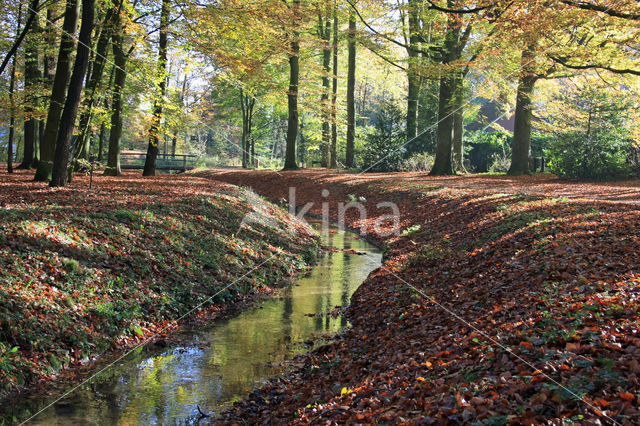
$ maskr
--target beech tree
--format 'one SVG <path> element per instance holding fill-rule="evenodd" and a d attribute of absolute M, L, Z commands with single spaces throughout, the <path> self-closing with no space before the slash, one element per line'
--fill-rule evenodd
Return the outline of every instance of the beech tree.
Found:
<path fill-rule="evenodd" d="M 163 105 L 166 92 L 166 77 L 167 55 L 168 32 L 169 16 L 170 11 L 169 4 L 169 0 L 162 0 L 162 6 L 160 20 L 158 50 L 157 77 L 157 94 L 154 103 L 153 117 L 149 131 L 149 143 L 143 172 L 143 176 L 151 176 L 155 175 L 156 169 L 156 162 L 158 154 L 159 136 L 160 125 L 162 118 Z"/>
<path fill-rule="evenodd" d="M 95 4 L 94 0 L 82 0 L 82 21 L 77 46 L 76 57 L 61 118 L 56 140 L 54 161 L 50 186 L 55 187 L 65 186 L 67 181 L 67 169 L 71 152 L 71 140 L 78 110 L 83 83 L 89 60 L 89 52 L 94 21 Z"/>
<path fill-rule="evenodd" d="M 354 9 L 350 7 L 349 14 L 348 43 L 348 65 L 347 88 L 347 124 L 346 147 L 346 167 L 351 168 L 355 167 L 355 128 L 356 124 L 355 119 L 355 95 L 356 73 L 356 18 Z M 354 0 L 354 7 L 357 5 Z"/>
<path fill-rule="evenodd" d="M 292 29 L 289 34 L 290 47 L 289 58 L 289 88 L 287 96 L 288 98 L 288 118 L 284 170 L 295 170 L 299 168 L 296 161 L 296 145 L 299 127 L 298 99 L 299 83 L 300 32 L 299 28 L 301 16 L 300 15 L 300 0 L 293 0 L 291 6 Z"/>
<path fill-rule="evenodd" d="M 60 44 L 56 68 L 49 105 L 44 135 L 40 144 L 40 156 L 35 176 L 35 181 L 50 181 L 53 168 L 53 163 L 61 116 L 65 100 L 67 85 L 70 78 L 72 57 L 75 41 L 78 17 L 78 5 L 77 0 L 67 0 L 66 4 Z"/>

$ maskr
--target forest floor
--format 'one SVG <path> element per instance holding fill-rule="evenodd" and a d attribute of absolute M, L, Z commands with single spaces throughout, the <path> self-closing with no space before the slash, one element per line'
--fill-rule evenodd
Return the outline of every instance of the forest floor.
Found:
<path fill-rule="evenodd" d="M 99 355 L 136 346 L 150 337 L 165 339 L 179 324 L 175 319 L 193 320 L 216 318 L 228 309 L 250 301 L 257 296 L 270 294 L 279 283 L 316 260 L 320 243 L 309 226 L 294 220 L 281 209 L 231 185 L 185 175 L 161 175 L 154 178 L 143 178 L 133 172 L 117 178 L 96 177 L 91 190 L 87 176 L 78 176 L 68 188 L 50 189 L 46 184 L 32 182 L 33 172 L 21 171 L 12 175 L 0 174 L 0 396 L 31 386 L 37 381 L 53 378 L 62 370 L 73 375 L 74 368 L 88 363 Z M 255 208 L 276 227 L 252 223 L 239 228 L 244 216 Z"/>
<path fill-rule="evenodd" d="M 348 211 L 346 223 L 352 227 L 365 226 L 365 234 L 385 244 L 385 264 L 371 274 L 354 295 L 347 313 L 352 326 L 331 344 L 301 357 L 294 373 L 274 380 L 219 417 L 219 422 L 256 423 L 266 422 L 337 423 L 413 423 L 542 424 L 547 422 L 573 424 L 640 424 L 640 182 L 582 184 L 561 182 L 549 176 L 513 178 L 501 176 L 465 176 L 435 179 L 419 173 L 383 175 L 332 174 L 320 170 L 291 172 L 211 170 L 196 175 L 248 187 L 274 201 L 284 201 L 294 187 L 297 207 L 312 202 L 311 213 L 322 214 L 323 202 L 333 220 L 337 218 L 338 203 L 366 198 L 367 219 L 361 221 L 355 209 Z M 381 202 L 395 202 L 400 209 L 400 236 L 376 237 L 372 225 L 390 210 L 376 207 Z"/>

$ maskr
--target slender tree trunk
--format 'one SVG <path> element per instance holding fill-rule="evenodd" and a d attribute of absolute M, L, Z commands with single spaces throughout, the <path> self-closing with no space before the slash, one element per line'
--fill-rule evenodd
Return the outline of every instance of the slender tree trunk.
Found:
<path fill-rule="evenodd" d="M 71 59 L 75 43 L 75 36 L 77 27 L 78 15 L 78 4 L 77 0 L 67 0 L 60 45 L 59 52 L 45 129 L 44 136 L 41 142 L 40 150 L 41 154 L 35 177 L 35 181 L 47 181 L 51 180 L 51 176 L 55 151 L 55 146 L 60 125 L 60 119 L 65 100 L 66 91 L 71 71 Z"/>
<path fill-rule="evenodd" d="M 7 149 L 7 173 L 13 173 L 13 169 L 14 153 L 13 145 L 15 132 L 15 104 L 13 94 L 15 85 L 16 65 L 15 55 L 12 60 L 12 63 L 10 71 L 11 75 L 10 76 L 9 95 L 10 103 L 10 112 L 9 131 Z"/>
<path fill-rule="evenodd" d="M 98 154 L 97 158 L 98 164 L 102 162 L 104 146 L 104 141 L 106 134 L 106 124 L 102 121 L 100 128 L 99 136 L 98 141 Z"/>
<path fill-rule="evenodd" d="M 460 76 L 455 79 L 455 97 L 453 121 L 453 158 L 455 170 L 459 172 L 465 172 L 464 163 L 463 132 L 464 134 L 463 121 L 463 77 Z"/>
<path fill-rule="evenodd" d="M 24 146 L 22 163 L 17 168 L 24 169 L 29 169 L 33 167 L 35 159 L 35 152 L 36 140 L 38 137 L 38 126 L 39 122 L 34 116 L 35 111 L 38 101 L 38 97 L 34 91 L 34 87 L 36 87 L 41 76 L 38 66 L 38 49 L 37 38 L 40 31 L 39 18 L 40 17 L 36 16 L 33 23 L 33 32 L 28 36 L 25 47 L 24 85 L 25 93 L 25 104 L 24 111 L 25 115 L 24 122 Z"/>
<path fill-rule="evenodd" d="M 255 98 L 251 97 L 248 103 L 247 113 L 248 117 L 247 132 L 247 139 L 249 144 L 250 150 L 249 154 L 250 156 L 250 167 L 253 168 L 255 167 L 255 141 L 252 134 L 253 116 L 254 109 L 255 103 Z"/>
<path fill-rule="evenodd" d="M 10 116 L 9 131 L 7 149 L 7 173 L 13 173 L 14 151 L 14 146 L 13 148 L 15 133 L 15 110 L 14 93 L 16 73 L 16 57 L 13 55 L 10 71 L 9 100 Z M 16 41 L 19 36 L 22 17 L 22 3 L 19 3 L 18 16 L 16 31 Z"/>
<path fill-rule="evenodd" d="M 112 41 L 114 57 L 114 71 L 113 94 L 111 105 L 111 123 L 108 152 L 107 165 L 103 175 L 117 176 L 121 175 L 120 160 L 120 143 L 122 132 L 122 93 L 126 77 L 126 69 L 127 56 L 123 49 L 123 27 L 119 16 L 115 18 L 114 29 L 112 36 Z"/>
<path fill-rule="evenodd" d="M 158 153 L 158 146 L 159 140 L 158 136 L 162 117 L 163 104 L 166 91 L 166 85 L 167 43 L 169 16 L 169 0 L 162 0 L 161 18 L 159 36 L 159 45 L 157 70 L 158 86 L 152 122 L 149 132 L 149 144 L 144 168 L 143 172 L 143 176 L 154 176 L 156 171 L 156 161 Z"/>
<path fill-rule="evenodd" d="M 50 187 L 62 187 L 66 185 L 67 181 L 67 169 L 71 152 L 71 140 L 80 102 L 80 97 L 82 92 L 83 84 L 89 60 L 89 47 L 91 44 L 91 34 L 93 29 L 95 6 L 95 0 L 82 0 L 82 20 L 77 47 L 76 59 L 74 64 L 73 71 L 70 81 L 64 109 L 62 113 L 59 131 L 58 129 L 52 176 Z"/>
<path fill-rule="evenodd" d="M 240 101 L 242 116 L 242 132 L 241 136 L 242 162 L 242 168 L 245 169 L 248 167 L 248 149 L 247 145 L 248 123 L 248 118 L 247 97 L 242 89 L 240 91 Z"/>
<path fill-rule="evenodd" d="M 321 97 L 322 133 L 321 160 L 321 167 L 329 167 L 329 148 L 331 135 L 330 134 L 330 109 L 329 102 L 330 84 L 331 60 L 332 50 L 330 42 L 331 32 L 331 28 L 330 9 L 328 0 L 324 0 L 326 3 L 325 17 L 319 16 L 319 25 L 318 32 L 323 41 L 322 54 L 322 64 L 323 70 L 322 83 L 323 89 Z"/>
<path fill-rule="evenodd" d="M 337 168 L 337 100 L 338 78 L 338 51 L 339 47 L 338 32 L 338 26 L 339 24 L 337 12 L 337 1 L 334 0 L 333 15 L 333 81 L 331 107 L 331 119 L 332 133 L 330 155 L 330 168 Z"/>
<path fill-rule="evenodd" d="M 79 129 L 80 133 L 76 141 L 73 151 L 73 157 L 78 157 L 88 159 L 89 155 L 89 143 L 90 125 L 93 113 L 92 111 L 96 98 L 96 94 L 103 76 L 104 69 L 107 59 L 114 15 L 118 12 L 113 8 L 107 11 L 104 20 L 103 28 L 102 28 L 96 45 L 94 58 L 92 62 L 91 71 L 88 76 L 85 91 L 85 97 L 83 101 L 83 112 L 80 119 Z"/>
<path fill-rule="evenodd" d="M 24 27 L 21 33 L 19 30 L 22 13 L 22 3 L 19 4 L 19 10 L 18 29 L 16 32 L 16 36 L 13 45 L 9 49 L 3 60 L 0 64 L 0 76 L 11 59 L 14 58 L 21 44 L 28 32 L 34 20 L 36 19 L 38 10 L 39 0 L 32 0 L 28 7 L 30 10 Z"/>
<path fill-rule="evenodd" d="M 182 87 L 180 99 L 180 106 L 184 108 L 184 99 L 186 94 L 187 80 L 188 77 L 186 71 L 185 73 L 182 86 Z M 172 158 L 175 158 L 177 145 L 177 132 L 174 132 L 174 134 L 172 140 L 171 152 Z M 207 140 L 208 141 L 213 138 L 212 137 L 209 131 L 208 135 Z"/>
<path fill-rule="evenodd" d="M 347 129 L 346 152 L 346 167 L 351 168 L 355 167 L 355 132 L 356 128 L 355 111 L 355 91 L 356 69 L 356 20 L 355 13 L 351 8 L 349 16 L 348 45 L 348 66 L 347 89 Z"/>
<path fill-rule="evenodd" d="M 295 170 L 299 168 L 296 162 L 296 143 L 299 123 L 298 102 L 299 78 L 299 54 L 300 50 L 299 35 L 299 31 L 295 30 L 292 35 L 291 48 L 291 52 L 289 58 L 289 64 L 290 72 L 288 96 L 288 118 L 286 148 L 284 170 Z M 299 17 L 300 0 L 293 0 L 295 25 L 297 25 Z"/>
<path fill-rule="evenodd" d="M 106 135 L 106 125 L 105 121 L 101 121 L 99 136 L 98 140 L 99 142 L 97 159 L 98 163 L 102 163 L 104 150 L 104 143 Z M 109 80 L 107 90 L 107 92 L 113 92 L 113 87 L 115 70 L 115 66 L 112 66 L 111 68 Z M 109 100 L 105 97 L 103 104 L 106 111 L 110 110 Z"/>
<path fill-rule="evenodd" d="M 416 0 L 410 0 L 408 5 L 409 43 L 407 51 L 408 57 L 407 79 L 408 83 L 407 109 L 406 128 L 408 141 L 416 137 L 417 133 L 418 102 L 420 91 L 420 78 L 418 70 L 420 57 L 418 52 L 419 44 L 419 25 L 418 6 Z"/>
<path fill-rule="evenodd" d="M 46 48 L 43 57 L 42 83 L 48 87 L 52 87 L 54 82 L 56 67 L 55 59 L 48 52 Z M 46 12 L 46 25 L 43 31 L 44 45 L 51 46 L 55 45 L 56 39 L 56 28 L 53 22 L 55 12 L 52 5 L 50 3 Z M 38 120 L 38 139 L 37 148 L 35 152 L 34 167 L 37 168 L 42 157 L 42 153 L 44 141 L 46 122 L 47 118 Z"/>
<path fill-rule="evenodd" d="M 531 129 L 532 107 L 532 97 L 534 86 L 536 81 L 536 77 L 531 75 L 524 75 L 520 77 L 517 91 L 516 106 L 514 118 L 514 134 L 511 164 L 507 175 L 516 176 L 530 173 Z"/>

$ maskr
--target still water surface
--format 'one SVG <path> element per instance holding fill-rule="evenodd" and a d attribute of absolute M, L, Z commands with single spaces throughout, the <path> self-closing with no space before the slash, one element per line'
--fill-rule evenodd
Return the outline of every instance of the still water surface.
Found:
<path fill-rule="evenodd" d="M 198 419 L 197 405 L 206 411 L 219 411 L 232 402 L 245 396 L 268 379 L 282 374 L 285 368 L 278 362 L 309 349 L 305 342 L 338 330 L 348 324 L 343 316 L 309 316 L 309 314 L 326 313 L 338 306 L 347 305 L 352 294 L 373 269 L 380 265 L 381 257 L 380 251 L 351 233 L 333 229 L 322 238 L 327 246 L 367 253 L 363 255 L 338 251 L 326 254 L 308 275 L 299 277 L 292 287 L 282 290 L 279 298 L 269 300 L 230 319 L 217 321 L 209 326 L 186 330 L 181 335 L 180 346 L 169 348 L 145 348 L 130 355 L 64 399 L 40 414 L 29 423 L 38 424 L 190 424 Z M 24 420 L 47 404 L 47 399 L 36 399 L 3 410 L 5 415 L 12 411 L 18 420 Z"/>

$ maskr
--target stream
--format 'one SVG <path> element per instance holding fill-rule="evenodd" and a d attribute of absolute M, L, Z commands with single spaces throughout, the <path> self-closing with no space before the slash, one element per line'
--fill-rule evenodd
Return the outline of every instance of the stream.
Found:
<path fill-rule="evenodd" d="M 367 255 L 338 251 L 326 253 L 308 273 L 297 278 L 294 285 L 280 291 L 277 298 L 267 300 L 233 317 L 216 321 L 210 325 L 180 331 L 178 346 L 163 348 L 149 345 L 134 352 L 31 420 L 30 424 L 193 424 L 199 417 L 198 406 L 208 413 L 220 411 L 262 385 L 269 379 L 284 374 L 288 368 L 285 360 L 310 349 L 314 343 L 348 325 L 347 319 L 340 315 L 319 315 L 347 305 L 353 292 L 381 262 L 381 251 L 349 232 L 332 227 L 327 235 L 322 236 L 324 245 L 338 249 L 354 250 Z M 23 421 L 53 401 L 54 397 L 38 396 L 0 410 L 0 418 L 13 415 L 19 421 Z"/>

